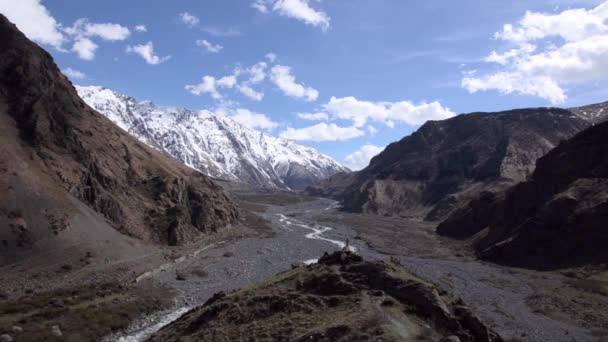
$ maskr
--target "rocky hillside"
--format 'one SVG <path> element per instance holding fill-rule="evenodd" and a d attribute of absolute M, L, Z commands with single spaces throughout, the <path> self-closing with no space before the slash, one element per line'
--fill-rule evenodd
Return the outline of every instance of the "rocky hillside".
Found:
<path fill-rule="evenodd" d="M 608 122 L 595 125 L 562 144 L 537 161 L 537 167 L 530 179 L 511 188 L 503 194 L 494 195 L 473 201 L 466 207 L 456 212 L 436 229 L 440 234 L 462 238 L 478 235 L 474 245 L 479 257 L 501 263 L 536 268 L 546 268 L 572 266 L 590 263 L 608 263 L 608 167 Z"/>
<path fill-rule="evenodd" d="M 597 124 L 608 120 L 608 102 L 601 103 L 595 104 L 574 108 L 568 109 L 576 115 L 592 123 Z"/>
<path fill-rule="evenodd" d="M 37 242 L 61 241 L 75 246 L 95 228 L 109 223 L 122 233 L 148 241 L 164 244 L 182 244 L 235 222 L 237 211 L 221 189 L 207 177 L 169 158 L 139 142 L 82 101 L 68 79 L 61 73 L 48 53 L 30 41 L 4 16 L 0 17 L 0 155 L 0 226 L 11 228 L 2 229 L 3 253 L 18 247 L 37 249 Z M 62 234 L 68 231 L 74 234 L 70 239 L 62 238 Z"/>
<path fill-rule="evenodd" d="M 466 203 L 482 191 L 499 192 L 516 183 L 525 180 L 535 168 L 536 160 L 555 147 L 561 141 L 590 126 L 590 122 L 566 110 L 554 108 L 538 108 L 514 110 L 496 113 L 475 113 L 462 115 L 443 121 L 429 121 L 414 133 L 398 142 L 391 144 L 381 153 L 370 161 L 370 165 L 355 175 L 352 182 L 340 196 L 346 209 L 351 211 L 425 218 L 429 220 L 439 220 Z"/>
<path fill-rule="evenodd" d="M 227 116 L 217 115 L 205 110 L 193 110 L 158 106 L 149 101 L 141 101 L 121 94 L 106 88 L 94 86 L 82 87 L 75 87 L 85 102 L 144 143 L 168 154 L 187 165 L 210 176 L 257 186 L 285 189 L 302 189 L 334 174 L 348 170 L 331 158 L 311 148 L 305 147 L 288 140 L 271 136 L 238 123 Z"/>
<path fill-rule="evenodd" d="M 188 312 L 179 319 L 162 329 L 152 337 L 149 341 L 226 341 L 249 340 L 326 341 L 500 341 L 503 340 L 488 328 L 461 302 L 435 286 L 417 278 L 396 264 L 380 262 L 365 262 L 358 256 L 345 251 L 321 257 L 318 264 L 303 266 L 282 274 L 254 287 L 226 294 L 218 293 L 203 305 Z"/>

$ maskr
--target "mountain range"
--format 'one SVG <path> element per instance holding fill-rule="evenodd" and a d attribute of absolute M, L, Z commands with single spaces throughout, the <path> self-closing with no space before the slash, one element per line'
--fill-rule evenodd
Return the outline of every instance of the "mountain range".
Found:
<path fill-rule="evenodd" d="M 608 117 L 606 110 L 608 105 L 604 103 L 569 110 L 556 108 L 538 108 L 520 109 L 494 113 L 478 113 L 464 114 L 445 120 L 427 122 L 411 135 L 391 144 L 382 152 L 371 160 L 369 166 L 362 170 L 346 176 L 339 174 L 307 189 L 309 194 L 329 196 L 342 201 L 345 209 L 349 211 L 418 218 L 439 222 L 457 209 L 465 205 L 479 194 L 485 192 L 498 193 L 524 180 L 533 173 L 538 159 L 554 148 L 562 141 L 570 138 L 579 132 Z"/>
<path fill-rule="evenodd" d="M 226 115 L 218 115 L 206 110 L 194 110 L 159 106 L 149 101 L 141 101 L 106 88 L 95 86 L 76 86 L 77 91 L 85 102 L 141 141 L 158 150 L 164 152 L 194 169 L 214 177 L 258 186 L 292 190 L 302 189 L 334 174 L 348 170 L 331 158 L 313 149 L 297 144 L 292 141 L 272 136 L 241 124 Z"/>

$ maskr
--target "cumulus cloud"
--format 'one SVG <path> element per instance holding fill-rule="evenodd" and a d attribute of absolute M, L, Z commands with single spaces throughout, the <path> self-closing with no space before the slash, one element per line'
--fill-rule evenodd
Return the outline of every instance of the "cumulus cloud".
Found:
<path fill-rule="evenodd" d="M 3 14 L 21 30 L 28 38 L 41 44 L 48 45 L 60 50 L 62 49 L 62 45 L 67 39 L 60 30 L 61 26 L 51 15 L 45 6 L 41 4 L 40 0 L 0 0 L 0 12 Z"/>
<path fill-rule="evenodd" d="M 86 74 L 80 71 L 67 67 L 69 68 L 63 69 L 62 70 L 63 74 L 67 76 L 69 78 L 73 80 L 79 80 L 84 79 L 86 78 Z"/>
<path fill-rule="evenodd" d="M 315 121 L 327 121 L 329 118 L 328 114 L 323 112 L 316 112 L 314 113 L 297 113 L 298 117 L 304 120 Z"/>
<path fill-rule="evenodd" d="M 264 93 L 260 92 L 259 92 L 254 89 L 247 83 L 243 83 L 243 84 L 238 85 L 237 89 L 241 92 L 240 93 L 249 98 L 256 101 L 260 101 L 264 98 Z"/>
<path fill-rule="evenodd" d="M 138 55 L 144 59 L 148 64 L 155 65 L 162 63 L 170 59 L 172 57 L 169 55 L 163 57 L 159 57 L 154 51 L 153 43 L 150 41 L 145 44 L 140 45 L 128 46 L 126 50 L 129 53 L 134 53 Z"/>
<path fill-rule="evenodd" d="M 291 68 L 283 65 L 276 65 L 272 67 L 270 77 L 272 82 L 287 96 L 298 98 L 303 98 L 308 101 L 315 101 L 319 95 L 318 91 L 315 89 L 296 82 L 296 78 L 291 73 Z"/>
<path fill-rule="evenodd" d="M 82 38 L 75 41 L 72 47 L 72 51 L 76 52 L 79 58 L 86 60 L 93 60 L 95 56 L 95 52 L 98 47 L 93 41 L 87 38 Z"/>
<path fill-rule="evenodd" d="M 218 88 L 232 88 L 237 84 L 237 79 L 235 75 L 225 76 L 219 79 L 212 76 L 207 75 L 203 77 L 200 83 L 193 85 L 186 85 L 185 88 L 186 90 L 195 95 L 199 96 L 203 94 L 209 94 L 213 98 L 218 100 L 224 97 L 219 93 Z"/>
<path fill-rule="evenodd" d="M 265 57 L 270 63 L 274 63 L 276 61 L 277 57 L 277 55 L 271 52 L 272 53 L 267 53 L 265 56 Z"/>
<path fill-rule="evenodd" d="M 394 126 L 395 121 L 402 122 L 412 125 L 420 125 L 429 120 L 441 120 L 452 117 L 456 114 L 444 107 L 437 101 L 428 103 L 424 102 L 420 104 L 416 105 L 408 101 L 392 102 L 375 102 L 358 100 L 354 97 L 347 97 L 341 98 L 331 97 L 330 101 L 324 105 L 326 111 L 337 118 L 352 121 L 354 126 L 358 128 L 363 127 L 369 120 L 381 122 L 390 127 Z"/>
<path fill-rule="evenodd" d="M 80 58 L 87 60 L 94 59 L 98 44 L 94 42 L 93 37 L 108 41 L 126 40 L 130 34 L 129 29 L 121 25 L 113 23 L 93 23 L 84 17 L 75 21 L 73 25 L 68 27 L 64 26 L 54 18 L 40 0 L 0 0 L 0 11 L 22 31 L 28 38 L 41 44 L 51 46 L 60 51 L 65 51 L 64 44 L 72 44 L 71 51 L 75 52 Z"/>
<path fill-rule="evenodd" d="M 330 18 L 324 11 L 317 10 L 310 6 L 310 0 L 255 0 L 251 6 L 262 13 L 268 13 L 271 11 L 283 16 L 295 19 L 304 22 L 305 24 L 321 28 L 324 32 L 330 27 Z"/>
<path fill-rule="evenodd" d="M 213 53 L 218 53 L 222 51 L 223 48 L 224 47 L 218 44 L 214 44 L 204 39 L 202 40 L 197 40 L 196 43 L 197 46 L 205 48 L 208 52 Z"/>
<path fill-rule="evenodd" d="M 181 22 L 185 24 L 191 28 L 197 26 L 200 21 L 198 17 L 188 12 L 183 12 L 179 14 L 179 18 Z"/>
<path fill-rule="evenodd" d="M 130 36 L 130 31 L 128 28 L 118 24 L 112 23 L 92 23 L 86 18 L 77 19 L 72 26 L 65 29 L 65 32 L 76 37 L 98 37 L 104 40 L 111 41 L 121 41 L 126 39 Z"/>
<path fill-rule="evenodd" d="M 380 147 L 370 144 L 366 144 L 356 151 L 346 156 L 344 161 L 344 165 L 350 168 L 351 170 L 356 171 L 360 170 L 368 166 L 371 159 L 383 151 L 385 147 Z"/>
<path fill-rule="evenodd" d="M 134 29 L 136 30 L 134 31 L 141 32 L 147 32 L 147 27 L 144 25 L 136 25 Z"/>
<path fill-rule="evenodd" d="M 554 104 L 559 104 L 567 101 L 567 94 L 564 85 L 608 79 L 608 16 L 608 0 L 602 4 L 592 9 L 570 9 L 554 14 L 539 13 L 528 11 L 517 24 L 506 24 L 501 31 L 495 33 L 494 37 L 511 47 L 502 52 L 494 51 L 483 61 L 499 65 L 499 70 L 477 76 L 465 75 L 462 80 L 462 86 L 471 93 L 490 90 L 495 90 L 505 94 L 523 94 L 535 96 L 545 99 Z"/>
<path fill-rule="evenodd" d="M 230 117 L 234 120 L 246 126 L 256 129 L 271 130 L 277 127 L 278 124 L 270 119 L 267 115 L 250 111 L 247 109 L 239 108 L 235 110 L 235 113 Z"/>
<path fill-rule="evenodd" d="M 249 72 L 250 77 L 249 81 L 252 83 L 258 83 L 263 81 L 266 77 L 266 72 L 267 64 L 264 62 L 259 62 L 247 69 L 248 74 Z"/>
<path fill-rule="evenodd" d="M 292 128 L 290 127 L 280 133 L 280 137 L 297 141 L 312 141 L 316 142 L 329 141 L 343 141 L 362 136 L 366 133 L 365 132 L 355 127 L 341 127 L 333 123 L 328 124 L 323 122 L 312 126 L 301 128 Z"/>

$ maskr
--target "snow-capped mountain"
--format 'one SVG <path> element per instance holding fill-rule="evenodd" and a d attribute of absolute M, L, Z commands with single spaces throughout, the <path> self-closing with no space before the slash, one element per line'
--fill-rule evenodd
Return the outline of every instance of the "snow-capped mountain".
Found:
<path fill-rule="evenodd" d="M 141 101 L 98 86 L 76 86 L 77 91 L 85 102 L 141 141 L 157 149 L 165 152 L 193 168 L 214 177 L 261 186 L 285 189 L 301 189 L 339 172 L 349 171 L 331 158 L 311 148 L 299 145 L 289 140 L 278 138 L 245 126 L 224 115 L 218 115 L 206 110 L 193 110 L 158 106 L 149 101 Z"/>

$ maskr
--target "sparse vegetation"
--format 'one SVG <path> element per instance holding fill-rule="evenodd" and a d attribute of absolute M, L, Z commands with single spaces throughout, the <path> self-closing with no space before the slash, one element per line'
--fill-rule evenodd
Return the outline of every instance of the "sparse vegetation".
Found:
<path fill-rule="evenodd" d="M 0 334 L 13 334 L 12 326 L 19 326 L 23 331 L 19 333 L 18 341 L 90 341 L 125 328 L 136 318 L 159 309 L 164 304 L 161 300 L 160 289 L 147 288 L 146 290 L 130 289 L 117 284 L 107 284 L 105 285 L 80 287 L 68 290 L 61 290 L 36 294 L 14 301 L 0 301 Z M 53 333 L 52 328 L 57 325 L 64 336 L 60 338 Z"/>

